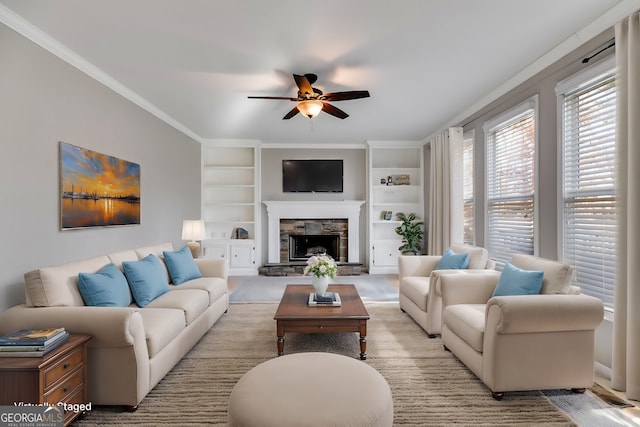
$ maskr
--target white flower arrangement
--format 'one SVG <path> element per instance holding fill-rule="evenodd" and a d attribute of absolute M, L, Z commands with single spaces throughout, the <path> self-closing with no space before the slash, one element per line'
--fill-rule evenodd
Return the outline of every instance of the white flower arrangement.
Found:
<path fill-rule="evenodd" d="M 313 275 L 317 277 L 326 277 L 335 278 L 337 271 L 337 266 L 334 260 L 330 256 L 324 255 L 319 256 L 314 256 L 310 257 L 307 261 L 307 265 L 304 270 L 304 275 Z"/>

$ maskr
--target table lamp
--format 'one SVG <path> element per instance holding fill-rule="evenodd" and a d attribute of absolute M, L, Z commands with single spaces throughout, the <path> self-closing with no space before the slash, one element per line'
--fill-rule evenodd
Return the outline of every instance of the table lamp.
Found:
<path fill-rule="evenodd" d="M 201 247 L 199 241 L 206 239 L 206 233 L 205 228 L 204 221 L 200 220 L 183 220 L 182 237 L 183 240 L 190 240 L 187 244 L 191 252 L 194 259 L 199 258 L 200 254 Z"/>

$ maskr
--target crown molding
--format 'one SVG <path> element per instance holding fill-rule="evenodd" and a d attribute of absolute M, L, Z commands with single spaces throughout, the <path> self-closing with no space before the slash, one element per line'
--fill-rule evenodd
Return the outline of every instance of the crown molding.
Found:
<path fill-rule="evenodd" d="M 0 3 L 0 22 L 49 52 L 112 90 L 182 133 L 202 144 L 202 138 L 187 127 L 115 79 L 82 57 L 5 6 Z"/>
<path fill-rule="evenodd" d="M 615 26 L 616 23 L 624 19 L 640 9 L 640 0 L 623 0 L 604 13 L 594 21 L 572 35 L 547 53 L 536 60 L 503 84 L 457 115 L 453 117 L 437 131 L 426 137 L 423 141 L 429 141 L 448 128 L 461 122 L 518 86 L 564 57 L 601 33 Z"/>

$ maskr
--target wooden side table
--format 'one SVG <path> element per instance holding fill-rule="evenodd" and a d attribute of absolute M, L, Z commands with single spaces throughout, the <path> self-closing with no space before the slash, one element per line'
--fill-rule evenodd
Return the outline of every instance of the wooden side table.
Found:
<path fill-rule="evenodd" d="M 67 342 L 42 357 L 6 357 L 0 358 L 0 405 L 13 405 L 21 402 L 25 403 L 40 404 L 47 403 L 53 406 L 60 403 L 73 404 L 88 404 L 87 369 L 87 343 L 91 337 L 86 335 L 79 335 L 71 334 Z M 65 427 L 83 413 L 81 412 L 66 411 L 64 421 Z"/>

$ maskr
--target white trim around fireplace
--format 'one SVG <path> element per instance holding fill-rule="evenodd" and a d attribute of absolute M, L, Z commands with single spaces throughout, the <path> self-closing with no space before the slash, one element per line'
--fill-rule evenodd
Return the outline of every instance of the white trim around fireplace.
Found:
<path fill-rule="evenodd" d="M 360 217 L 361 207 L 366 201 L 352 200 L 345 201 L 263 201 L 267 208 L 268 220 L 268 263 L 280 263 L 280 219 L 313 219 L 336 218 L 346 218 L 348 222 L 348 262 L 360 263 L 359 245 Z"/>

